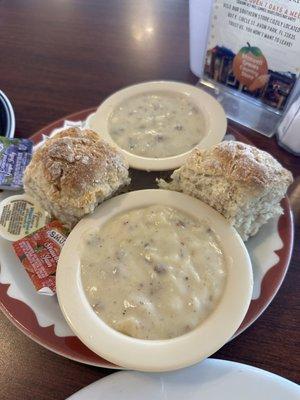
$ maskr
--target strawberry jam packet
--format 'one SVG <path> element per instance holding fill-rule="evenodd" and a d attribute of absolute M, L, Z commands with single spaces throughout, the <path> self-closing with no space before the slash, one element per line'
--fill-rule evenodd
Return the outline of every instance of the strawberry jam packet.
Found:
<path fill-rule="evenodd" d="M 54 220 L 33 233 L 13 243 L 13 248 L 34 285 L 38 293 L 48 295 L 52 295 L 56 293 L 55 280 L 55 275 L 59 256 L 68 234 L 68 232 L 59 221 Z"/>

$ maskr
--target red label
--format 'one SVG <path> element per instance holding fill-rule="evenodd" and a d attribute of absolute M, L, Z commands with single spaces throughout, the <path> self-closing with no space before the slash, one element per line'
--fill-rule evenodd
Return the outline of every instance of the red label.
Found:
<path fill-rule="evenodd" d="M 66 230 L 59 221 L 52 221 L 44 227 L 25 237 L 13 243 L 13 249 L 23 265 L 37 290 L 44 288 L 49 288 L 55 293 L 55 275 L 59 256 L 63 245 L 67 236 L 67 232 Z"/>

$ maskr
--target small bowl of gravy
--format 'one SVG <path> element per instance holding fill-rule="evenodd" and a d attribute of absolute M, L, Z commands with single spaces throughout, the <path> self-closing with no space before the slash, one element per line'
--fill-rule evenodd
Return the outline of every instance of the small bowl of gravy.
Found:
<path fill-rule="evenodd" d="M 206 148 L 218 143 L 222 140 L 226 132 L 227 122 L 225 113 L 221 105 L 211 96 L 204 91 L 194 86 L 178 82 L 164 81 L 142 83 L 125 88 L 113 94 L 101 104 L 95 113 L 88 118 L 87 123 L 88 127 L 99 133 L 102 137 L 117 146 L 125 155 L 131 168 L 146 170 L 163 170 L 174 169 L 182 165 L 186 158 L 195 147 Z"/>

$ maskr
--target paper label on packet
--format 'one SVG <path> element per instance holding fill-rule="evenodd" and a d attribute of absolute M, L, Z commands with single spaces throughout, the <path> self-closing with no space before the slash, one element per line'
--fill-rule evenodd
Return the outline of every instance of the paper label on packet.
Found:
<path fill-rule="evenodd" d="M 32 154 L 33 144 L 30 140 L 17 138 L 12 138 L 0 137 L 0 189 L 13 190 L 19 190 L 23 187 L 23 183 L 22 183 L 24 171 L 26 167 L 29 163 L 31 159 Z"/>
<path fill-rule="evenodd" d="M 13 243 L 13 248 L 34 285 L 39 294 L 53 295 L 56 292 L 55 281 L 55 274 L 60 253 L 67 237 L 68 232 L 59 221 L 52 221 L 41 229 Z"/>
<path fill-rule="evenodd" d="M 44 226 L 47 222 L 48 217 L 46 212 L 34 201 L 27 195 L 19 195 L 11 196 L 3 200 L 0 204 L 0 235 L 4 238 L 11 241 L 18 240 Z"/>

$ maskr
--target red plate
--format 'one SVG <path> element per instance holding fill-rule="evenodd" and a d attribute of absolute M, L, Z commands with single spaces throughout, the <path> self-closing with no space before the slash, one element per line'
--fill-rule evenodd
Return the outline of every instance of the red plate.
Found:
<path fill-rule="evenodd" d="M 52 351 L 68 358 L 84 363 L 109 368 L 119 368 L 98 356 L 88 349 L 77 337 L 73 336 L 60 337 L 55 334 L 53 325 L 46 327 L 41 327 L 38 322 L 35 314 L 31 308 L 23 302 L 9 296 L 7 292 L 10 285 L 6 284 L 0 283 L 0 305 L 1 309 L 4 313 L 19 329 L 33 340 Z M 279 236 L 283 244 L 280 249 L 275 251 L 279 259 L 278 262 L 269 268 L 262 280 L 260 294 L 258 298 L 252 301 L 244 320 L 234 336 L 237 336 L 247 328 L 257 319 L 270 303 L 276 294 L 280 287 L 287 271 L 291 255 L 293 244 L 293 227 L 291 210 L 287 197 L 282 202 L 284 213 L 279 219 L 277 228 Z M 92 108 L 68 116 L 53 123 L 42 129 L 30 138 L 37 144 L 42 138 L 42 135 L 49 135 L 56 128 L 61 127 L 65 119 L 73 121 L 83 120 L 96 109 Z M 233 135 L 238 140 L 250 143 L 246 138 L 234 129 L 229 127 L 228 132 Z"/>

